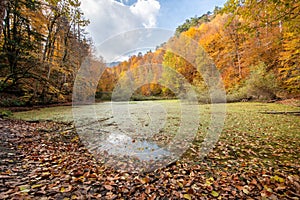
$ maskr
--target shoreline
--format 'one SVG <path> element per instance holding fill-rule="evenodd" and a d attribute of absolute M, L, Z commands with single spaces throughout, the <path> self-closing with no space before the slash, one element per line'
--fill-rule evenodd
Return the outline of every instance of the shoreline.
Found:
<path fill-rule="evenodd" d="M 54 107 L 65 106 L 72 106 L 73 102 L 67 102 L 63 103 L 57 103 L 40 105 L 24 106 L 20 106 L 4 107 L 0 107 L 0 111 L 1 111 L 20 112 L 33 110 L 37 109 Z M 255 101 L 250 101 L 248 102 L 253 102 L 270 103 L 281 104 L 296 107 L 300 107 L 300 99 L 299 97 L 297 98 L 293 98 L 275 101 L 273 102 Z M 110 102 L 107 100 L 96 100 L 95 103 Z M 156 101 L 167 100 L 171 100 L 169 99 L 161 99 L 153 100 L 153 99 L 151 101 Z M 134 102 L 137 101 L 148 101 L 150 100 L 130 100 Z M 226 104 L 231 103 L 239 103 L 237 102 L 226 102 Z"/>

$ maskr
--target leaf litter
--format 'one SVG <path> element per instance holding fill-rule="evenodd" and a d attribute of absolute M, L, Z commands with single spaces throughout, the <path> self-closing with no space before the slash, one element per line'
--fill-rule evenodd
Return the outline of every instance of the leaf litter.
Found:
<path fill-rule="evenodd" d="M 285 132 L 285 135 L 275 134 L 274 130 L 280 129 L 261 115 L 257 116 L 260 121 L 264 121 L 265 126 L 258 124 L 251 124 L 251 130 L 246 130 L 247 124 L 256 121 L 253 116 L 248 120 L 248 116 L 239 115 L 242 125 L 238 126 L 235 116 L 229 113 L 228 119 L 229 123 L 225 125 L 223 133 L 215 148 L 203 160 L 199 159 L 199 144 L 203 139 L 200 133 L 189 150 L 176 162 L 151 172 L 143 173 L 116 170 L 96 160 L 83 145 L 72 124 L 48 121 L 38 122 L 29 122 L 18 120 L 0 120 L 0 146 L 1 150 L 0 177 L 0 199 L 149 199 L 300 199 L 300 195 L 299 132 L 294 132 L 298 118 L 294 116 L 287 116 L 277 121 L 288 120 L 288 117 L 292 117 L 289 127 L 295 127 L 289 132 Z"/>

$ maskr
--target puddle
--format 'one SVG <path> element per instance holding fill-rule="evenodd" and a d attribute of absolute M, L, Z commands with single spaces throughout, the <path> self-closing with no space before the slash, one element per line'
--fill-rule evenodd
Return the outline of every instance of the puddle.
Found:
<path fill-rule="evenodd" d="M 111 155 L 119 157 L 131 157 L 137 159 L 141 161 L 156 161 L 162 159 L 166 157 L 170 157 L 172 154 L 168 151 L 160 147 L 155 143 L 149 142 L 145 140 L 139 140 L 133 139 L 127 135 L 120 133 L 111 133 L 105 140 L 101 141 L 97 144 L 98 143 L 94 143 L 98 148 L 94 149 L 94 151 L 105 152 Z"/>

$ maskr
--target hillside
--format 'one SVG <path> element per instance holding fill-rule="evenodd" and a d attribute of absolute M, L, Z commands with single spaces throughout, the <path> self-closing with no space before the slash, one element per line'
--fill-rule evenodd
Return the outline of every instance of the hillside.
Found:
<path fill-rule="evenodd" d="M 109 99 L 117 83 L 121 81 L 127 87 L 130 80 L 134 80 L 138 86 L 133 92 L 134 99 L 153 98 L 175 98 L 177 90 L 182 90 L 182 80 L 178 82 L 169 74 L 172 70 L 179 76 L 183 76 L 185 80 L 197 94 L 200 101 L 209 102 L 209 89 L 208 76 L 209 66 L 202 60 L 211 58 L 210 64 L 214 65 L 221 78 L 218 84 L 225 88 L 228 101 L 237 101 L 253 99 L 266 100 L 272 100 L 299 97 L 300 93 L 300 40 L 299 36 L 300 6 L 298 1 L 248 1 L 244 3 L 234 0 L 229 0 L 222 8 L 218 8 L 199 17 L 187 19 L 185 23 L 177 27 L 175 34 L 153 52 L 149 52 L 144 55 L 133 56 L 128 60 L 120 63 L 114 67 L 105 67 L 103 60 L 95 57 L 93 53 L 93 43 L 85 31 L 85 27 L 90 23 L 85 19 L 80 8 L 81 2 L 77 0 L 56 2 L 26 1 L 22 0 L 4 4 L 1 11 L 0 54 L 0 106 L 26 106 L 67 102 L 72 100 L 74 82 L 82 65 L 87 61 L 85 57 L 90 57 L 93 64 L 86 73 L 100 76 L 91 78 L 94 79 L 84 87 L 97 84 L 96 98 Z M 84 88 L 90 92 L 89 96 L 95 96 L 95 91 L 89 88 Z M 105 68 L 104 74 L 100 75 Z"/>
<path fill-rule="evenodd" d="M 238 101 L 248 99 L 270 100 L 297 97 L 300 93 L 300 74 L 299 29 L 296 24 L 300 19 L 300 3 L 287 1 L 278 2 L 264 1 L 239 4 L 234 1 L 228 1 L 222 9 L 217 8 L 213 13 L 209 12 L 202 16 L 189 19 L 177 28 L 175 35 L 153 53 L 149 52 L 142 56 L 133 56 L 127 61 L 121 62 L 118 66 L 106 70 L 99 83 L 98 91 L 113 92 L 114 87 L 112 84 L 125 77 L 127 71 L 133 72 L 134 79 L 138 82 L 145 82 L 145 78 L 152 74 L 158 74 L 154 70 L 153 66 L 161 65 L 166 68 L 170 68 L 183 75 L 199 94 L 199 99 L 207 101 L 207 93 L 208 87 L 206 82 L 203 78 L 204 74 L 199 70 L 201 55 L 198 49 L 203 49 L 212 59 L 220 73 L 227 95 L 227 101 Z M 151 80 L 147 78 L 148 84 L 143 85 L 135 93 L 136 95 L 165 97 L 175 95 L 166 88 L 157 84 L 159 80 L 154 76 Z M 143 68 L 148 65 L 147 70 L 137 73 L 139 67 Z M 188 45 L 191 41 L 197 44 L 197 48 Z M 184 52 L 180 56 L 173 51 Z M 190 58 L 196 60 L 191 62 Z M 170 78 L 170 82 L 175 81 Z"/>

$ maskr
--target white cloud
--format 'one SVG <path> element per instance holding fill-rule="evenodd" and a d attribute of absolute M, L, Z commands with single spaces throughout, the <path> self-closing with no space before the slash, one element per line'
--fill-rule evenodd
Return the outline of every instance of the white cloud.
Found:
<path fill-rule="evenodd" d="M 129 0 L 122 0 L 120 1 L 124 4 L 129 2 Z"/>
<path fill-rule="evenodd" d="M 124 4 L 111 0 L 83 0 L 82 7 L 83 11 L 85 15 L 91 22 L 88 29 L 93 38 L 95 43 L 101 43 L 106 39 L 121 32 L 132 29 L 136 27 L 141 27 L 141 23 L 139 19 L 136 19 L 136 15 L 132 14 L 128 6 L 125 6 Z"/>
<path fill-rule="evenodd" d="M 160 9 L 160 4 L 158 1 L 154 0 L 138 0 L 137 3 L 131 6 L 130 7 L 131 12 L 142 19 L 144 21 L 143 25 L 145 26 L 143 27 L 150 28 L 155 27 L 156 23 L 156 18 Z"/>
<path fill-rule="evenodd" d="M 137 29 L 130 31 L 125 32 L 112 37 L 96 47 L 98 51 L 99 55 L 103 56 L 106 62 L 109 62 L 123 60 L 134 52 L 145 52 L 145 50 L 154 49 L 159 45 L 168 40 L 175 32 L 169 30 L 156 28 L 143 28 L 141 29 Z"/>
<path fill-rule="evenodd" d="M 82 0 L 82 9 L 85 15 L 91 22 L 87 30 L 91 35 L 96 46 L 103 43 L 106 40 L 116 35 L 139 28 L 151 28 L 156 26 L 157 18 L 160 8 L 160 3 L 156 0 L 139 0 L 135 3 L 130 6 L 127 6 L 128 0 L 114 1 L 116 0 Z M 125 44 L 112 44 L 109 42 L 112 46 L 108 47 L 110 50 L 111 54 L 113 54 L 113 48 L 117 50 L 118 46 L 130 45 L 132 41 L 122 42 Z M 105 60 L 109 59 L 104 57 Z M 157 43 L 152 45 L 158 45 Z"/>

